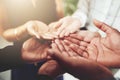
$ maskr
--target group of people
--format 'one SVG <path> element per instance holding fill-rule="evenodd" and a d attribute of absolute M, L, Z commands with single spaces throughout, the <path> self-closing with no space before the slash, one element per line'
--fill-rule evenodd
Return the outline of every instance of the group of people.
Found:
<path fill-rule="evenodd" d="M 0 70 L 2 71 L 13 68 L 19 67 L 26 63 L 34 64 L 37 68 L 37 71 L 39 75 L 47 75 L 53 79 L 54 79 L 58 76 L 66 72 L 67 72 L 71 74 L 81 80 L 118 80 L 114 78 L 112 72 L 108 69 L 111 68 L 119 68 L 120 66 L 120 44 L 119 46 L 120 40 L 119 24 L 120 8 L 120 1 L 118 0 L 79 0 L 78 7 L 78 8 L 75 13 L 71 16 L 64 17 L 59 20 L 48 25 L 40 21 L 30 21 L 21 26 L 3 31 L 2 35 L 6 40 L 11 41 L 16 41 L 21 44 L 19 46 L 16 43 L 12 46 L 8 46 L 2 49 L 0 49 Z M 23 38 L 27 35 L 29 35 L 24 41 Z M 40 66 L 39 67 L 39 63 L 44 63 Z M 80 28 L 86 30 L 79 30 Z"/>

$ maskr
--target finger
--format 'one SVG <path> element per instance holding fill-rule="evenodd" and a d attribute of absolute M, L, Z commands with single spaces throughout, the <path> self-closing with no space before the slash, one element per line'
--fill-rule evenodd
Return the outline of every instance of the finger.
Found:
<path fill-rule="evenodd" d="M 96 61 L 97 61 L 98 51 L 97 53 L 97 48 L 93 45 L 89 45 L 88 44 L 87 51 L 89 54 L 89 59 Z"/>
<path fill-rule="evenodd" d="M 66 45 L 64 41 L 61 41 L 61 43 L 62 43 L 64 47 L 66 52 L 67 52 L 69 56 L 72 56 L 77 55 L 73 52 L 72 54 L 72 49 L 68 48 L 70 47 Z"/>
<path fill-rule="evenodd" d="M 89 56 L 89 55 L 85 50 L 83 53 L 83 57 L 86 58 L 90 57 Z"/>
<path fill-rule="evenodd" d="M 54 29 L 58 29 L 62 24 L 61 20 L 60 22 L 59 20 L 53 27 Z"/>
<path fill-rule="evenodd" d="M 46 39 L 50 40 L 56 38 L 56 36 L 49 33 L 46 33 L 40 36 L 44 39 Z"/>
<path fill-rule="evenodd" d="M 40 39 L 39 33 L 35 31 L 34 27 L 36 24 L 33 25 L 33 23 L 29 23 L 28 25 L 27 23 L 27 29 L 30 35 L 34 36 L 39 39 Z"/>
<path fill-rule="evenodd" d="M 74 43 L 78 45 L 80 44 L 80 41 L 74 38 L 68 37 L 64 38 L 72 43 Z"/>
<path fill-rule="evenodd" d="M 67 46 L 70 46 L 71 43 L 73 43 L 68 40 L 64 40 L 64 41 Z"/>
<path fill-rule="evenodd" d="M 84 39 L 81 35 L 75 34 L 71 34 L 70 37 L 80 40 L 84 40 Z"/>
<path fill-rule="evenodd" d="M 31 30 L 31 35 L 35 36 L 37 39 L 40 39 L 40 36 L 38 32 L 32 31 Z"/>
<path fill-rule="evenodd" d="M 113 30 L 113 28 L 106 24 L 95 19 L 94 22 L 95 26 L 104 32 L 108 34 L 110 34 Z"/>
<path fill-rule="evenodd" d="M 65 51 L 65 49 L 61 42 L 57 39 L 56 38 L 55 43 L 56 43 L 58 47 L 61 52 L 64 51 Z"/>
<path fill-rule="evenodd" d="M 67 26 L 65 30 L 65 34 L 63 35 L 68 36 L 72 33 L 76 32 L 77 30 L 74 29 L 74 26 L 70 25 L 71 26 Z"/>
<path fill-rule="evenodd" d="M 84 41 L 80 41 L 79 43 L 81 47 L 82 46 L 87 47 L 88 44 L 90 44 Z"/>
<path fill-rule="evenodd" d="M 56 51 L 61 52 L 57 45 L 54 43 L 51 44 L 52 49 L 54 49 Z"/>
<path fill-rule="evenodd" d="M 67 40 L 64 40 L 64 43 L 68 46 L 70 46 L 72 43 L 73 45 L 73 43 Z M 86 47 L 84 46 L 79 46 L 78 49 L 79 48 L 83 51 L 87 50 L 86 49 Z M 76 55 L 76 51 L 75 53 L 72 49 L 70 52 L 71 52 L 75 55 Z M 77 45 L 79 45 L 78 43 Z M 76 48 L 76 49 L 77 49 L 77 48 Z"/>
<path fill-rule="evenodd" d="M 82 50 L 86 50 L 86 47 L 82 46 L 80 46 L 78 47 Z"/>
<path fill-rule="evenodd" d="M 66 32 L 67 32 L 65 27 L 64 30 L 63 29 L 59 36 L 61 38 L 63 38 L 64 37 Z"/>
<path fill-rule="evenodd" d="M 69 26 L 68 23 L 63 22 L 63 23 L 58 29 L 57 34 L 60 35 L 62 31 L 64 31 L 65 28 Z"/>
<path fill-rule="evenodd" d="M 69 47 L 68 52 L 69 50 L 69 53 L 74 55 L 75 56 L 79 55 L 75 52 Z M 64 40 L 64 44 L 65 42 L 66 46 L 71 46 L 69 45 L 74 44 L 67 40 Z"/>
<path fill-rule="evenodd" d="M 78 45 L 72 44 L 71 43 L 70 47 L 73 51 L 77 53 L 78 55 L 83 56 L 82 54 L 83 52 L 82 48 L 81 50 L 80 47 Z"/>
<path fill-rule="evenodd" d="M 70 32 L 67 30 L 64 35 L 67 36 L 69 36 Z"/>

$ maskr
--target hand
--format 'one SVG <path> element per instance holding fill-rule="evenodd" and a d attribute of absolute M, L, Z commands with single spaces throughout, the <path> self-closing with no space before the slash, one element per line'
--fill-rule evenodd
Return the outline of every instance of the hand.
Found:
<path fill-rule="evenodd" d="M 64 38 L 64 42 L 71 48 L 74 50 L 72 51 L 74 51 L 81 56 L 87 58 L 88 57 L 88 53 L 85 51 L 88 45 L 90 44 L 91 40 L 95 38 L 96 37 L 101 37 L 99 33 L 97 32 L 93 32 L 86 30 L 83 30 L 79 31 L 80 32 L 74 34 L 70 34 L 70 36 Z"/>
<path fill-rule="evenodd" d="M 62 68 L 61 69 L 61 64 L 60 66 L 56 60 L 49 60 L 46 62 L 39 68 L 38 73 L 40 75 L 45 75 L 49 76 L 54 79 L 60 74 L 63 74 L 64 72 Z"/>
<path fill-rule="evenodd" d="M 70 33 L 74 33 L 74 32 L 78 31 L 81 25 L 80 20 L 76 18 L 70 17 L 65 17 L 61 19 L 53 25 L 57 30 L 57 31 L 56 35 L 60 37 L 68 36 Z"/>
<path fill-rule="evenodd" d="M 39 39 L 41 38 L 44 33 L 48 32 L 48 28 L 49 29 L 47 25 L 45 23 L 38 21 L 30 21 L 26 23 L 25 26 L 27 30 L 27 31 L 30 35 L 34 36 Z"/>
<path fill-rule="evenodd" d="M 47 54 L 47 50 L 49 49 L 49 43 L 48 42 L 44 42 L 39 40 L 35 38 L 32 38 L 28 39 L 28 40 L 24 42 L 22 49 L 22 58 L 26 61 L 31 63 L 32 62 L 38 62 L 43 60 L 47 60 L 49 58 Z"/>
<path fill-rule="evenodd" d="M 61 67 L 56 61 L 51 59 L 52 58 L 48 56 L 47 51 L 49 48 L 50 44 L 47 42 L 42 42 L 39 40 L 35 38 L 32 38 L 28 39 L 28 40 L 24 42 L 22 49 L 22 56 L 23 60 L 27 61 L 25 62 L 34 63 L 43 61 L 47 61 L 39 68 L 38 73 L 38 74 L 42 74 L 47 75 L 53 78 L 57 77 L 58 74 L 62 74 L 63 72 Z"/>
<path fill-rule="evenodd" d="M 51 39 L 57 38 L 57 33 L 56 35 L 57 31 L 57 26 L 60 26 L 60 24 L 56 24 L 59 22 L 53 22 L 48 25 L 49 27 L 48 32 L 47 32 L 42 35 L 43 39 L 48 39 L 53 40 Z"/>
<path fill-rule="evenodd" d="M 98 21 L 94 21 L 95 25 L 100 29 L 106 33 L 108 35 L 105 37 L 94 37 L 91 39 L 90 39 L 89 43 L 90 43 L 89 45 L 85 45 L 87 49 L 82 53 L 80 53 L 78 54 L 82 54 L 81 55 L 86 57 L 88 59 L 95 61 L 108 67 L 120 67 L 120 60 L 119 62 L 120 56 L 120 44 L 119 46 L 120 40 L 120 32 L 118 32 L 118 31 L 103 23 Z M 77 48 L 80 46 L 78 45 L 72 45 L 71 47 L 75 52 L 79 53 L 77 52 L 77 50 L 79 51 L 80 48 Z M 72 34 L 72 38 L 75 38 L 79 40 L 79 38 L 77 34 L 77 36 L 73 35 Z M 85 40 L 86 38 L 90 38 L 84 35 L 81 36 L 85 39 L 84 40 L 85 41 L 87 40 Z M 83 46 L 82 43 L 81 46 Z M 77 41 L 76 43 L 78 43 Z M 71 44 L 70 42 L 69 44 Z M 80 36 L 82 35 L 79 35 Z"/>
<path fill-rule="evenodd" d="M 49 50 L 49 55 L 56 60 L 57 60 L 58 63 L 62 66 L 65 71 L 73 75 L 81 80 L 111 80 L 113 77 L 111 73 L 108 69 L 103 66 L 98 64 L 95 62 L 91 60 L 89 60 L 80 56 L 79 56 L 67 46 L 64 42 L 65 41 L 60 40 L 62 41 L 57 40 L 57 41 L 54 42 L 56 43 L 52 43 L 52 49 Z M 70 53 L 74 54 L 75 55 L 70 55 Z M 61 45 L 59 44 L 58 46 L 58 43 L 61 43 Z"/>

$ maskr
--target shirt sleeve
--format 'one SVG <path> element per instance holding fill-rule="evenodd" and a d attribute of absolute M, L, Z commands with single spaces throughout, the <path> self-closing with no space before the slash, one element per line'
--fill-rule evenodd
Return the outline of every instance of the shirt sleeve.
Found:
<path fill-rule="evenodd" d="M 72 16 L 73 17 L 78 18 L 82 24 L 81 27 L 84 27 L 87 21 L 87 17 L 89 6 L 89 0 L 79 0 L 78 4 L 78 8 Z"/>
<path fill-rule="evenodd" d="M 4 71 L 10 69 L 22 66 L 23 63 L 24 65 L 24 62 L 21 57 L 21 51 L 22 43 L 18 43 L 20 44 L 15 44 L 11 46 L 8 46 L 2 49 L 0 49 L 0 71 Z"/>

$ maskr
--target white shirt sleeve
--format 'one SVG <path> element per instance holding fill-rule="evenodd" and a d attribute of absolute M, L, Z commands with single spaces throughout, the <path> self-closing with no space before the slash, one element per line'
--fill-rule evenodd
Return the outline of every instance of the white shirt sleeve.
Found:
<path fill-rule="evenodd" d="M 72 16 L 73 17 L 78 18 L 82 24 L 81 27 L 84 27 L 87 21 L 87 17 L 89 5 L 89 0 L 79 0 L 78 7 L 78 8 Z"/>

